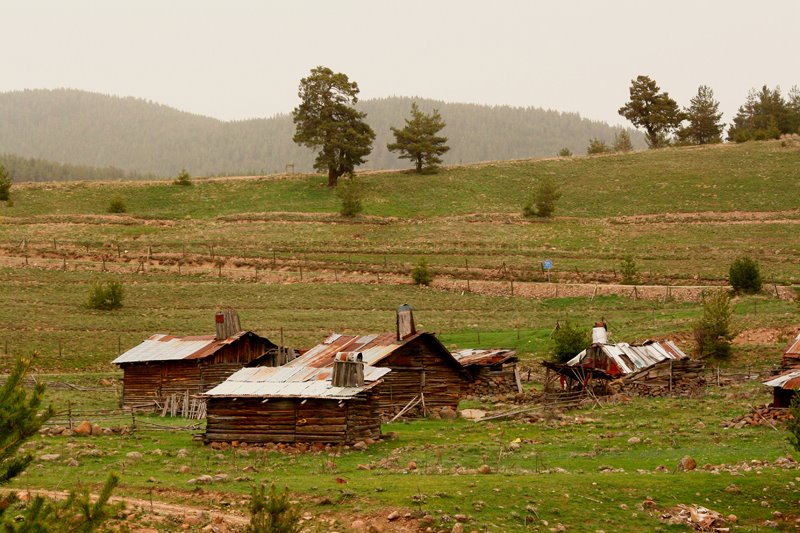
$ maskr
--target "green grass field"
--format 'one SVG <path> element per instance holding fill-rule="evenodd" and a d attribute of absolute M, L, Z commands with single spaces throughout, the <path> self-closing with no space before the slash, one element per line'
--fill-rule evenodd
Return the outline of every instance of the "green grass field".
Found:
<path fill-rule="evenodd" d="M 584 158 L 504 162 L 446 169 L 429 177 L 400 172 L 363 174 L 365 213 L 351 220 L 338 216 L 338 201 L 319 175 L 196 181 L 191 188 L 164 183 L 34 184 L 13 187 L 13 206 L 0 205 L 0 368 L 8 369 L 15 355 L 39 352 L 35 373 L 40 379 L 90 385 L 121 376 L 109 361 L 154 333 L 201 334 L 213 332 L 213 311 L 236 307 L 246 328 L 296 347 L 310 347 L 333 331 L 367 333 L 393 330 L 396 305 L 411 303 L 418 327 L 436 332 L 449 347 L 512 347 L 531 368 L 549 352 L 555 322 L 569 320 L 585 328 L 604 317 L 615 341 L 671 337 L 691 353 L 691 329 L 701 313 L 697 301 L 624 295 L 571 296 L 568 289 L 579 284 L 609 286 L 620 283 L 620 261 L 631 254 L 646 285 L 673 286 L 725 286 L 729 264 L 741 254 L 757 258 L 768 283 L 763 295 L 735 298 L 734 326 L 756 338 L 737 343 L 729 367 L 774 365 L 800 321 L 800 305 L 774 292 L 800 283 L 800 143 L 789 140 Z M 486 423 L 418 421 L 385 426 L 400 438 L 336 457 L 210 450 L 192 441 L 189 434 L 161 431 L 88 438 L 39 437 L 29 445 L 36 454 L 61 453 L 59 461 L 34 465 L 13 487 L 64 489 L 81 482 L 97 488 L 111 468 L 123 472 L 119 494 L 243 510 L 242 498 L 253 482 L 263 480 L 288 486 L 306 511 L 335 517 L 342 532 L 356 514 L 397 508 L 432 513 L 436 526 L 448 530 L 456 513 L 470 516 L 467 531 L 547 531 L 561 523 L 570 531 L 684 531 L 658 520 L 659 512 L 681 504 L 699 504 L 740 518 L 733 529 L 754 532 L 778 510 L 787 529 L 797 517 L 799 470 L 778 468 L 675 473 L 675 463 L 689 454 L 702 466 L 773 460 L 790 453 L 784 434 L 769 427 L 722 429 L 719 424 L 770 400 L 760 383 L 725 389 L 710 388 L 705 399 L 644 399 L 576 411 L 541 422 L 505 421 Z M 527 221 L 519 215 L 536 179 L 547 174 L 560 183 L 564 194 L 551 221 Z M 84 307 L 93 281 L 120 280 L 126 291 L 123 309 L 105 313 Z M 115 395 L 54 389 L 47 394 L 59 410 L 68 405 L 94 410 L 116 406 Z M 408 271 L 424 256 L 437 278 L 433 288 L 411 286 Z M 185 482 L 201 474 L 228 473 L 226 483 L 198 488 Z M 105 208 L 115 196 L 123 196 L 128 213 L 108 216 Z M 540 266 L 545 258 L 556 264 L 549 284 Z M 358 464 L 379 464 L 384 459 L 389 466 L 360 471 Z M 491 474 L 474 473 L 482 463 L 491 466 Z M 128 451 L 141 451 L 143 459 L 127 459 Z M 517 451 L 508 446 L 517 437 L 523 443 Z M 641 507 L 652 496 L 657 509 Z M 735 482 L 738 494 L 724 491 Z"/>

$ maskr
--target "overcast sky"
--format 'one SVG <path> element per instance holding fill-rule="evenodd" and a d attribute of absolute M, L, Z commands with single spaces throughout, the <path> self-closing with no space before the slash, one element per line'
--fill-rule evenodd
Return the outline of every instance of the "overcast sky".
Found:
<path fill-rule="evenodd" d="M 61 87 L 143 98 L 191 112 L 227 120 L 269 116 L 290 111 L 297 103 L 297 82 L 318 64 L 345 73 L 359 84 L 362 98 L 417 96 L 457 102 L 539 107 L 580 113 L 584 117 L 624 125 L 616 110 L 626 101 L 631 79 L 646 73 L 684 107 L 702 83 L 712 87 L 728 123 L 752 87 L 780 85 L 784 93 L 800 81 L 800 0 L 695 0 L 645 1 L 551 0 L 546 2 L 502 0 L 321 0 L 317 1 L 263 0 L 2 0 L 0 7 L 0 91 Z"/>

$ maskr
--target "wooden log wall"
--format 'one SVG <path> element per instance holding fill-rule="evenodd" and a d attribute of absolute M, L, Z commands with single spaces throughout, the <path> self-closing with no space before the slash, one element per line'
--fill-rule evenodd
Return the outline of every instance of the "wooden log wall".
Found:
<path fill-rule="evenodd" d="M 209 398 L 207 408 L 207 421 L 205 442 L 219 442 L 242 441 L 250 443 L 309 442 L 340 443 L 348 444 L 367 438 L 378 438 L 380 434 L 380 421 L 377 397 L 366 392 L 346 401 L 315 399 L 285 399 L 273 398 L 264 403 L 263 398 Z"/>
<path fill-rule="evenodd" d="M 614 382 L 612 388 L 622 389 L 626 392 L 646 396 L 662 396 L 666 395 L 685 396 L 694 396 L 702 393 L 706 383 L 704 373 L 704 362 L 691 359 L 680 359 L 678 360 L 665 360 Z"/>
<path fill-rule="evenodd" d="M 123 364 L 122 367 L 124 372 L 122 400 L 123 407 L 131 407 L 151 403 L 158 398 L 158 392 L 160 381 L 160 369 L 159 365 L 137 363 Z"/>
<path fill-rule="evenodd" d="M 392 368 L 391 372 L 384 377 L 384 382 L 381 386 L 380 405 L 383 417 L 388 420 L 417 396 L 424 392 L 425 410 L 438 409 L 445 407 L 456 408 L 462 395 L 462 388 L 469 378 L 458 363 L 450 360 L 433 346 L 420 338 L 408 343 L 375 366 Z M 422 415 L 422 409 L 417 409 L 418 414 Z"/>

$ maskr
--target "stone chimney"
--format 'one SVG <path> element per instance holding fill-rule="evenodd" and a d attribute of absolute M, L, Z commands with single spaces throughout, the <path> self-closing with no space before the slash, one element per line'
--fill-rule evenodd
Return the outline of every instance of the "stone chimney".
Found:
<path fill-rule="evenodd" d="M 397 308 L 397 315 L 396 319 L 397 329 L 397 340 L 400 341 L 416 333 L 416 330 L 413 315 L 413 311 L 410 305 L 405 304 Z"/>
<path fill-rule="evenodd" d="M 241 331 L 240 321 L 236 311 L 232 309 L 218 311 L 215 315 L 216 337 L 217 340 L 223 340 L 233 336 Z"/>
<path fill-rule="evenodd" d="M 364 368 L 363 357 L 361 353 L 345 352 L 339 352 L 335 357 L 332 376 L 332 386 L 337 387 L 362 387 L 364 384 Z"/>

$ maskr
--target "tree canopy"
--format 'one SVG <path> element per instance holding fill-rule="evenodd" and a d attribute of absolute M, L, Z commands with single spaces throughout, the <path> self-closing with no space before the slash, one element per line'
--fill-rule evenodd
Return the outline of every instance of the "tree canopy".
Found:
<path fill-rule="evenodd" d="M 713 91 L 709 86 L 701 85 L 698 89 L 696 96 L 691 99 L 689 107 L 685 109 L 685 116 L 689 123 L 678 131 L 678 137 L 683 143 L 699 145 L 720 143 L 723 129 L 723 125 L 721 121 L 722 113 L 718 111 L 719 102 L 715 100 Z"/>
<path fill-rule="evenodd" d="M 335 73 L 324 65 L 312 69 L 309 76 L 301 80 L 298 95 L 302 101 L 293 111 L 293 118 L 296 128 L 293 138 L 294 142 L 319 151 L 314 164 L 315 170 L 328 173 L 328 186 L 335 187 L 340 176 L 353 173 L 356 166 L 363 164 L 367 155 L 371 152 L 375 134 L 371 127 L 364 121 L 366 113 L 357 111 L 354 106 L 358 100 L 359 89 L 356 82 L 351 82 L 345 73 Z"/>
<path fill-rule="evenodd" d="M 783 134 L 800 132 L 800 89 L 796 86 L 790 89 L 788 101 L 783 98 L 779 87 L 771 89 L 765 85 L 758 91 L 754 90 L 750 91 L 744 104 L 740 107 L 728 131 L 728 140 L 738 142 L 776 138 Z"/>
<path fill-rule="evenodd" d="M 414 162 L 416 172 L 421 173 L 425 170 L 435 170 L 442 162 L 441 156 L 451 148 L 446 144 L 449 138 L 437 135 L 446 125 L 437 109 L 433 110 L 432 115 L 421 112 L 416 102 L 412 102 L 411 119 L 405 119 L 405 128 L 399 129 L 394 127 L 390 128 L 395 137 L 395 142 L 387 144 L 388 150 L 400 152 L 400 159 L 408 159 Z"/>
<path fill-rule="evenodd" d="M 12 181 L 8 173 L 3 165 L 0 165 L 0 201 L 8 201 L 10 198 L 10 189 L 12 185 Z"/>
<path fill-rule="evenodd" d="M 644 129 L 647 143 L 650 148 L 659 148 L 667 145 L 670 133 L 679 127 L 684 117 L 677 104 L 666 92 L 662 92 L 654 80 L 647 76 L 639 75 L 631 84 L 629 91 L 631 99 L 617 111 L 636 126 Z"/>

